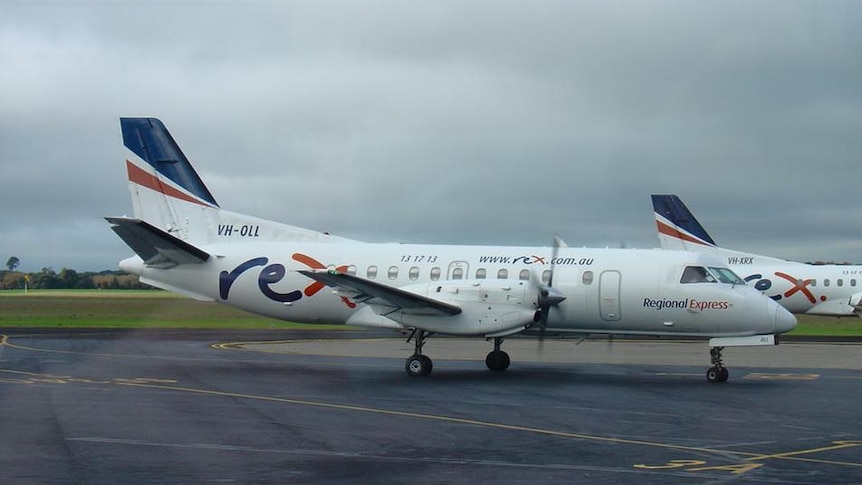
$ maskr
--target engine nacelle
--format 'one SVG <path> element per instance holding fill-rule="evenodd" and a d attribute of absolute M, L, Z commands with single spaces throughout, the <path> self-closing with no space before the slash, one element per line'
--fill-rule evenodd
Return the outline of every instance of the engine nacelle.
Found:
<path fill-rule="evenodd" d="M 498 336 L 516 333 L 532 325 L 538 305 L 537 299 L 538 289 L 528 281 L 470 280 L 452 280 L 409 286 L 403 289 L 458 306 L 462 309 L 461 313 L 450 317 L 407 314 L 399 311 L 386 316 L 408 327 L 417 327 L 433 332 L 462 335 L 493 335 Z"/>

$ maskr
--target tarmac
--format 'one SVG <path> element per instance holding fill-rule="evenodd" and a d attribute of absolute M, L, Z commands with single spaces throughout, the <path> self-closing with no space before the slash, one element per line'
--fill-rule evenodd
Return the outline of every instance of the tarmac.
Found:
<path fill-rule="evenodd" d="M 502 346 L 513 358 L 507 372 L 489 372 L 482 361 L 492 345 L 481 340 L 430 338 L 424 352 L 434 359 L 434 372 L 425 378 L 407 377 L 403 361 L 414 349 L 396 335 L 367 332 L 39 331 L 20 330 L 0 336 L 0 459 L 3 484 L 286 483 L 636 483 L 640 484 L 742 482 L 795 484 L 862 483 L 862 429 L 859 397 L 862 393 L 862 344 L 787 342 L 775 347 L 726 349 L 724 357 L 732 377 L 724 384 L 707 384 L 708 350 L 704 342 L 672 342 L 623 339 L 575 341 L 508 339 Z"/>

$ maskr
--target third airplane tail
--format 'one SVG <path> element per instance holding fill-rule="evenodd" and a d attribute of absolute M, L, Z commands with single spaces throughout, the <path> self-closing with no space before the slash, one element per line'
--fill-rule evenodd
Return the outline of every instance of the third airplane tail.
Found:
<path fill-rule="evenodd" d="M 700 247 L 716 248 L 717 244 L 710 236 L 677 195 L 659 195 L 655 194 L 651 196 L 658 233 L 662 248 L 669 249 L 691 250 Z"/>

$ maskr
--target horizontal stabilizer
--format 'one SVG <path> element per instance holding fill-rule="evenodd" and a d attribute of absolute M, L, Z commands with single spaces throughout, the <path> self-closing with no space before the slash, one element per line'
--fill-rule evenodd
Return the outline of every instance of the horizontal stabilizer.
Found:
<path fill-rule="evenodd" d="M 338 295 L 348 297 L 357 302 L 365 303 L 375 308 L 376 313 L 385 315 L 400 310 L 403 314 L 437 316 L 451 316 L 461 313 L 461 308 L 454 305 L 352 275 L 340 273 L 336 271 L 306 270 L 299 270 L 300 273 L 306 276 L 335 289 Z"/>
<path fill-rule="evenodd" d="M 198 264 L 206 261 L 211 257 L 208 253 L 188 243 L 177 238 L 146 222 L 139 219 L 119 217 L 106 217 L 107 221 L 112 224 L 112 230 L 131 248 L 142 258 L 147 266 L 164 269 L 183 264 Z"/>

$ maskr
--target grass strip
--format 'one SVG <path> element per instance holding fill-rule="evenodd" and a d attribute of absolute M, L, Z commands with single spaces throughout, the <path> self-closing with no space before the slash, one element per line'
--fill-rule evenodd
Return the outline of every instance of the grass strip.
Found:
<path fill-rule="evenodd" d="M 213 302 L 200 302 L 160 290 L 29 290 L 26 295 L 22 290 L 0 291 L 0 327 L 93 328 L 218 329 L 350 329 L 343 325 L 325 325 L 293 323 L 255 315 L 244 311 Z M 797 315 L 798 327 L 787 335 L 837 337 L 862 337 L 862 319 L 855 317 L 832 317 Z"/>
<path fill-rule="evenodd" d="M 191 300 L 168 292 L 153 290 L 41 290 L 31 291 L 0 292 L 0 327 L 92 328 L 217 329 L 299 329 L 332 330 L 353 328 L 342 325 L 323 325 L 294 323 L 256 315 L 218 303 Z"/>

